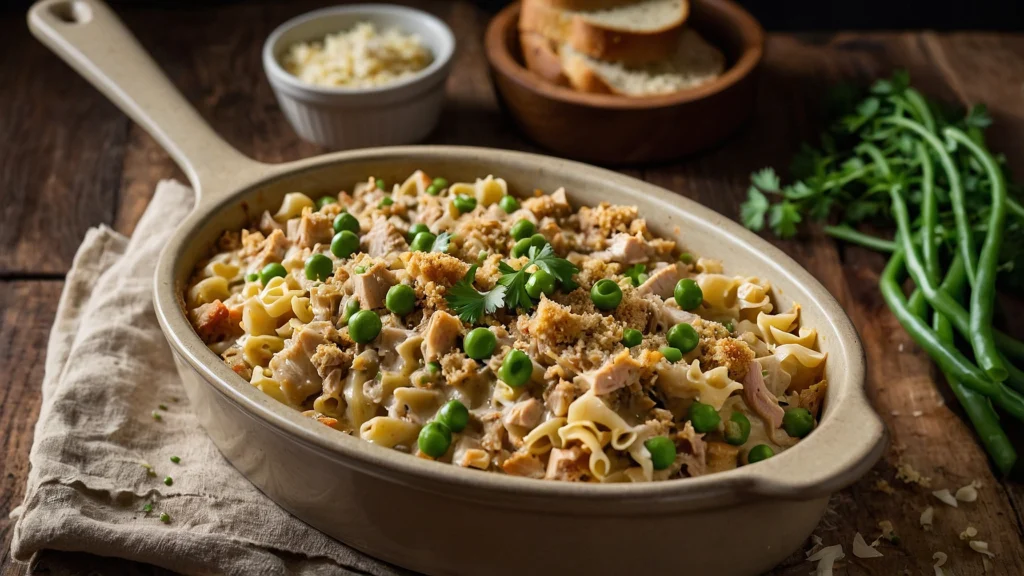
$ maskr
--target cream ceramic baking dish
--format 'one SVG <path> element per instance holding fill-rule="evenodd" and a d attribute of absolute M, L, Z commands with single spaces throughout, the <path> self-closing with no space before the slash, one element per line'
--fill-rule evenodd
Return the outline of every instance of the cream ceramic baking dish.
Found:
<path fill-rule="evenodd" d="M 489 149 L 432 146 L 374 149 L 333 154 L 281 165 L 266 165 L 247 159 L 220 139 L 183 99 L 106 6 L 94 0 L 43 0 L 29 11 L 31 31 L 93 83 L 154 136 L 184 168 L 198 195 L 197 205 L 164 250 L 155 278 L 155 306 L 195 412 L 226 458 L 253 483 L 291 513 L 335 538 L 388 562 L 431 574 L 660 574 L 685 570 L 686 574 L 742 575 L 763 572 L 799 547 L 819 522 L 831 493 L 855 481 L 879 458 L 885 441 L 884 427 L 864 397 L 864 356 L 852 324 L 825 289 L 785 254 L 717 213 L 657 187 L 612 172 L 554 158 Z M 819 428 L 799 445 L 767 461 L 711 476 L 644 484 L 586 485 L 540 481 L 478 472 L 415 458 L 342 435 L 276 402 L 238 377 L 196 337 L 182 310 L 181 295 L 194 264 L 225 229 L 239 229 L 253 215 L 277 204 L 288 191 L 323 192 L 372 174 L 393 181 L 419 168 L 458 180 L 492 173 L 506 178 L 512 191 L 565 186 L 575 204 L 608 200 L 637 205 L 659 234 L 680 235 L 688 250 L 725 260 L 727 269 L 772 278 L 782 304 L 800 302 L 806 323 L 818 329 L 822 349 L 829 354 L 827 406 Z"/>

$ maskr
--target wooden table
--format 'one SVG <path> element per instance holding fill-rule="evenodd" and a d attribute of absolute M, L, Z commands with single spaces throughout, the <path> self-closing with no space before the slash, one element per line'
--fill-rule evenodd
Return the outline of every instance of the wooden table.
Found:
<path fill-rule="evenodd" d="M 25 569 L 10 558 L 11 510 L 22 500 L 34 425 L 40 406 L 40 388 L 47 337 L 67 270 L 87 228 L 104 224 L 131 235 L 158 179 L 182 176 L 165 152 L 97 92 L 29 36 L 21 13 L 0 15 L 0 427 L 0 521 L 2 574 L 20 573 Z M 837 574 L 931 574 L 932 553 L 947 552 L 952 574 L 982 575 L 982 558 L 957 536 L 970 524 L 996 553 L 994 574 L 1024 575 L 1024 485 L 995 478 L 985 456 L 932 364 L 900 329 L 876 289 L 883 258 L 865 250 L 840 245 L 813 231 L 797 241 L 775 242 L 804 265 L 838 298 L 859 329 L 869 358 L 869 395 L 891 430 L 893 448 L 866 478 L 835 496 L 817 534 L 828 544 L 842 543 L 848 555 Z M 679 163 L 626 171 L 736 217 L 751 170 L 767 165 L 784 167 L 800 142 L 818 130 L 817 113 L 824 89 L 837 79 L 867 82 L 896 68 L 908 68 L 916 85 L 930 95 L 961 102 L 986 101 L 996 121 L 989 138 L 995 150 L 1005 152 L 1018 175 L 1024 172 L 1024 36 L 984 34 L 772 34 L 761 76 L 757 115 L 748 128 L 721 147 Z M 125 21 L 185 95 L 230 143 L 251 156 L 270 163 L 319 154 L 321 149 L 298 140 L 280 113 L 260 66 L 260 45 L 275 25 L 315 6 L 303 0 L 282 5 L 247 4 L 188 10 L 139 9 L 124 14 Z M 489 15 L 466 2 L 416 2 L 451 24 L 459 45 L 442 122 L 430 142 L 535 150 L 500 111 L 487 76 L 481 38 Z M 932 479 L 932 489 L 960 487 L 976 479 L 982 482 L 979 500 L 955 510 L 940 503 L 925 489 L 895 479 L 898 464 L 909 464 Z M 858 530 L 869 542 L 877 536 L 880 520 L 891 520 L 900 538 L 899 545 L 883 544 L 884 558 L 861 560 L 850 555 L 852 538 Z M 95 565 L 99 571 L 160 572 L 149 566 L 116 564 L 79 555 L 76 566 Z M 813 569 L 799 552 L 771 574 L 803 576 Z M 937 509 L 934 531 L 921 531 L 918 515 L 929 504 Z M 891 496 L 875 488 L 882 479 L 894 487 Z"/>

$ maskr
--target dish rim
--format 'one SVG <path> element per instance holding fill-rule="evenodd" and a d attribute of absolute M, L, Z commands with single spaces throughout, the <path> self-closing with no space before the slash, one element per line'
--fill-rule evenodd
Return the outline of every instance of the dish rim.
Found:
<path fill-rule="evenodd" d="M 492 68 L 505 77 L 515 82 L 523 88 L 562 103 L 618 110 L 642 110 L 662 108 L 690 103 L 711 97 L 724 91 L 739 83 L 756 69 L 762 59 L 764 51 L 765 33 L 758 21 L 745 9 L 731 0 L 690 0 L 697 4 L 711 4 L 725 13 L 745 41 L 739 58 L 720 77 L 700 86 L 663 95 L 638 97 L 580 92 L 569 87 L 559 86 L 545 80 L 516 62 L 507 46 L 506 35 L 510 26 L 517 26 L 521 3 L 517 1 L 502 9 L 488 24 L 485 34 L 485 54 Z"/>
<path fill-rule="evenodd" d="M 327 7 L 300 14 L 278 25 L 265 40 L 261 52 L 261 57 L 266 74 L 273 81 L 293 91 L 332 97 L 372 97 L 402 91 L 415 91 L 421 86 L 432 84 L 438 74 L 442 74 L 454 57 L 456 42 L 452 29 L 439 18 L 425 11 L 402 5 L 371 3 L 362 3 Z M 301 25 L 329 16 L 363 12 L 368 15 L 391 13 L 405 15 L 424 23 L 424 29 L 432 29 L 439 33 L 443 46 L 441 54 L 432 54 L 433 60 L 428 66 L 402 79 L 378 86 L 361 88 L 334 86 L 323 86 L 306 83 L 283 68 L 274 52 L 284 34 Z M 422 30 L 403 30 L 403 32 L 423 35 Z"/>
<path fill-rule="evenodd" d="M 452 496 L 473 500 L 498 506 L 504 493 L 506 506 L 522 506 L 527 500 L 552 511 L 552 498 L 567 504 L 601 501 L 607 505 L 593 513 L 607 512 L 609 504 L 636 513 L 666 513 L 685 507 L 714 505 L 715 497 L 739 496 L 740 500 L 766 496 L 803 500 L 837 491 L 863 475 L 881 455 L 887 435 L 880 419 L 868 403 L 864 387 L 865 369 L 864 351 L 851 321 L 825 287 L 783 251 L 710 208 L 646 182 L 611 171 L 568 160 L 522 152 L 461 146 L 404 146 L 339 152 L 279 165 L 252 163 L 245 182 L 215 196 L 209 193 L 179 227 L 161 255 L 154 280 L 155 309 L 163 331 L 174 352 L 209 384 L 252 417 L 290 439 L 339 463 L 387 480 Z M 241 378 L 200 340 L 184 312 L 174 272 L 193 241 L 189 238 L 223 212 L 274 181 L 320 170 L 334 164 L 400 160 L 426 165 L 444 161 L 505 164 L 506 171 L 545 167 L 554 171 L 571 170 L 579 178 L 602 182 L 605 187 L 626 191 L 626 201 L 643 194 L 682 219 L 705 219 L 747 252 L 767 260 L 787 285 L 803 285 L 809 297 L 799 304 L 819 310 L 837 335 L 836 348 L 847 363 L 846 380 L 829 399 L 819 427 L 807 439 L 771 459 L 729 471 L 670 481 L 628 484 L 562 483 L 477 471 L 423 459 L 372 444 L 360 438 L 335 431 L 274 400 Z M 569 194 L 578 200 L 589 193 L 580 189 Z M 829 469 L 823 473 L 817 466 L 822 460 Z M 846 436 L 859 442 L 843 443 Z"/>

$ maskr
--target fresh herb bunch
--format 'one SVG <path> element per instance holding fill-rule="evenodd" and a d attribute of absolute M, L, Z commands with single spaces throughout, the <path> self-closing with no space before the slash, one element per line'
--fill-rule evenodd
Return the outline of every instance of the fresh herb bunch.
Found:
<path fill-rule="evenodd" d="M 996 409 L 1024 423 L 1024 364 L 1024 343 L 993 327 L 996 280 L 1005 286 L 1024 286 L 1024 209 L 1019 201 L 1021 189 L 1011 184 L 1004 158 L 989 153 L 983 132 L 992 122 L 982 104 L 960 112 L 927 100 L 911 86 L 906 72 L 878 81 L 866 92 L 841 86 L 829 98 L 830 121 L 816 148 L 805 144 L 792 163 L 793 184 L 784 185 L 770 167 L 755 173 L 740 215 L 744 225 L 758 232 L 766 227 L 782 238 L 794 237 L 804 221 L 830 221 L 824 232 L 842 240 L 892 254 L 881 280 L 882 294 L 891 310 L 911 336 L 938 364 L 997 467 L 1007 474 L 1017 462 L 1017 451 L 1003 430 Z M 864 224 L 894 231 L 892 240 L 857 230 Z M 901 288 L 909 273 L 916 290 L 908 300 Z"/>
<path fill-rule="evenodd" d="M 526 284 L 529 277 L 527 269 L 534 266 L 547 272 L 560 282 L 564 288 L 571 288 L 575 286 L 572 276 L 578 272 L 577 268 L 567 260 L 556 256 L 549 243 L 540 248 L 534 246 L 529 249 L 527 263 L 517 270 L 505 262 L 498 263 L 502 275 L 493 289 L 482 293 L 473 287 L 477 266 L 473 265 L 462 280 L 449 289 L 445 299 L 461 320 L 470 324 L 475 324 L 483 314 L 491 314 L 503 307 L 513 311 L 532 308 L 534 303 L 526 289 Z"/>

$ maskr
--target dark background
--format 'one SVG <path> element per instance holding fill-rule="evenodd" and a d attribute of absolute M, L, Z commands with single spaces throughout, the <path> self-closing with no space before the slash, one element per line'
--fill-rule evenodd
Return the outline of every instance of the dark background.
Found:
<path fill-rule="evenodd" d="M 991 30 L 1014 31 L 1024 30 L 1024 0 L 965 0 L 955 1 L 943 0 L 934 2 L 897 0 L 739 0 L 770 30 L 789 31 L 812 30 L 818 31 L 842 29 L 847 30 L 912 29 L 960 30 Z M 118 9 L 129 9 L 134 6 L 151 6 L 193 8 L 211 4 L 222 4 L 240 0 L 199 1 L 195 0 L 107 0 Z M 24 11 L 33 0 L 0 0 L 0 10 L 8 12 Z M 478 4 L 490 11 L 497 11 L 509 0 L 475 0 Z M 362 0 L 369 2 L 381 0 Z"/>

